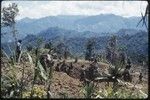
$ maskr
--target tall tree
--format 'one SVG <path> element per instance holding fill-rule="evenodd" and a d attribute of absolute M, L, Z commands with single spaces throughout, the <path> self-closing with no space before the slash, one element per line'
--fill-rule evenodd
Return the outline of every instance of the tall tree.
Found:
<path fill-rule="evenodd" d="M 86 51 L 85 56 L 85 60 L 90 60 L 91 58 L 94 54 L 94 48 L 95 42 L 93 38 L 89 39 L 86 45 Z"/>
<path fill-rule="evenodd" d="M 64 55 L 64 59 L 67 59 L 69 54 L 69 51 L 67 47 L 65 47 Z"/>
<path fill-rule="evenodd" d="M 140 21 L 139 21 L 137 25 L 138 27 L 141 22 L 143 27 L 143 25 L 144 25 L 148 31 L 148 25 L 147 20 L 148 22 L 149 9 L 149 0 L 145 0 L 147 1 L 147 4 L 144 15 L 141 11 L 141 17 L 142 17 Z"/>
<path fill-rule="evenodd" d="M 13 4 L 9 4 L 8 7 L 3 7 L 1 11 L 1 26 L 4 27 L 9 27 L 14 38 L 14 55 L 13 53 L 14 57 L 15 61 L 16 59 L 16 54 L 17 40 L 17 34 L 16 36 L 17 32 L 15 24 L 16 26 L 16 16 L 17 16 L 19 12 L 18 5 L 15 3 L 11 3 Z M 2 33 L 1 34 L 2 36 Z"/>
<path fill-rule="evenodd" d="M 11 33 L 12 33 L 15 40 L 16 43 L 17 41 L 17 35 L 16 37 L 17 32 L 15 24 L 16 24 L 16 19 L 15 21 L 17 14 L 18 16 L 19 11 L 18 6 L 16 3 L 12 3 L 11 5 L 10 3 L 8 7 L 3 7 L 1 13 L 1 23 L 2 27 L 9 27 L 11 29 Z"/>
<path fill-rule="evenodd" d="M 117 56 L 118 51 L 117 53 L 117 40 L 116 36 L 112 36 L 109 41 L 108 44 L 108 46 L 106 48 L 106 56 L 107 60 L 113 64 L 114 64 Z"/>
<path fill-rule="evenodd" d="M 53 45 L 51 41 L 47 43 L 46 42 L 45 47 L 47 49 L 52 50 L 53 46 Z"/>
<path fill-rule="evenodd" d="M 65 52 L 67 49 L 67 48 L 64 42 L 60 42 L 56 47 L 56 52 L 59 58 L 64 58 L 62 57 L 66 58 L 63 56 L 66 56 Z"/>

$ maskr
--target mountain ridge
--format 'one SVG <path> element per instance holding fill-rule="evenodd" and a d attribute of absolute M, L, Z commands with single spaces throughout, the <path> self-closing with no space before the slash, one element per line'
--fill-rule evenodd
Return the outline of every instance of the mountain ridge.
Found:
<path fill-rule="evenodd" d="M 139 22 L 141 18 L 139 17 L 125 18 L 117 15 L 109 14 L 99 14 L 101 15 L 87 16 L 70 15 L 70 16 L 65 15 L 53 16 L 49 16 L 42 18 L 36 19 L 26 18 L 19 21 L 17 21 L 16 27 L 18 31 L 18 38 L 23 38 L 29 34 L 37 34 L 43 30 L 45 30 L 50 27 L 57 27 L 65 29 L 79 31 L 79 32 L 90 31 L 92 32 L 101 34 L 102 33 L 113 33 L 117 32 L 121 29 L 123 28 L 130 29 L 143 30 L 147 30 L 141 25 L 138 27 L 136 27 L 137 23 Z M 12 41 L 12 39 L 10 35 L 11 34 L 7 34 L 2 40 L 2 42 L 4 42 L 8 41 L 8 36 Z M 1 30 L 3 31 L 7 31 L 8 29 L 6 28 L 4 29 Z"/>
<path fill-rule="evenodd" d="M 116 33 L 115 34 L 107 33 L 105 33 L 110 35 L 102 35 L 88 31 L 83 32 L 79 32 L 74 30 L 67 30 L 62 28 L 56 27 L 51 27 L 47 29 L 42 31 L 35 35 L 36 34 L 30 34 L 26 36 L 23 40 L 23 48 L 25 49 L 27 45 L 37 46 L 37 43 L 36 43 L 39 37 L 43 39 L 42 47 L 43 46 L 50 41 L 52 42 L 54 46 L 62 42 L 69 47 L 70 52 L 74 55 L 79 55 L 84 56 L 85 46 L 88 39 L 93 38 L 96 43 L 95 47 L 96 51 L 98 54 L 103 53 L 105 53 L 105 49 L 108 41 L 109 39 L 112 35 L 116 35 L 118 39 L 118 46 L 124 46 L 128 49 L 125 51 L 128 55 L 132 56 L 133 60 L 135 57 L 137 60 L 138 56 L 140 61 L 140 59 L 145 59 L 145 58 L 148 54 L 148 32 L 143 31 L 139 31 L 132 29 L 121 29 Z M 7 45 L 6 44 L 2 44 L 2 47 L 6 47 Z M 5 48 L 5 50 L 9 50 L 6 48 Z M 95 34 L 97 35 L 92 35 Z M 131 33 L 132 31 L 132 35 Z M 11 46 L 11 43 L 10 44 Z M 144 58 L 141 58 L 142 57 Z"/>

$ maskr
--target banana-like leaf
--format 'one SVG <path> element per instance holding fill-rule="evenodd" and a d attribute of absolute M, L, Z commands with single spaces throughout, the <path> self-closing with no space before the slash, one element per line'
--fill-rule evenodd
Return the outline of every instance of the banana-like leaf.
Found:
<path fill-rule="evenodd" d="M 90 84 L 85 86 L 85 97 L 87 98 L 91 98 L 91 96 L 94 90 L 94 85 L 90 83 Z"/>
<path fill-rule="evenodd" d="M 44 80 L 47 80 L 48 79 L 46 73 L 46 72 L 43 68 L 43 67 L 39 61 L 38 60 L 38 65 L 40 72 L 40 74 Z"/>
<path fill-rule="evenodd" d="M 148 94 L 145 93 L 141 90 L 139 90 L 140 95 L 144 98 L 148 98 Z"/>
<path fill-rule="evenodd" d="M 5 51 L 1 49 L 3 53 L 7 58 L 9 60 L 10 59 L 6 52 Z"/>
<path fill-rule="evenodd" d="M 30 63 L 33 64 L 33 62 L 32 58 L 28 52 L 27 53 L 29 60 Z"/>
<path fill-rule="evenodd" d="M 14 93 L 14 91 L 11 91 L 10 93 L 10 97 L 13 97 Z"/>

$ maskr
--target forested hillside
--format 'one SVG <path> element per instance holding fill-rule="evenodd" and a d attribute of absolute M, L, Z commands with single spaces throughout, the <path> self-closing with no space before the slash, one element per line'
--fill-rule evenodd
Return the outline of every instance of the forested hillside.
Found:
<path fill-rule="evenodd" d="M 103 33 L 115 33 L 119 31 L 121 29 L 129 29 L 142 30 L 146 30 L 146 28 L 141 26 L 140 24 L 137 28 L 137 23 L 140 21 L 141 17 L 132 17 L 126 18 L 112 14 L 99 14 L 101 15 L 91 16 L 50 16 L 38 19 L 35 19 L 25 18 L 18 21 L 17 20 L 16 26 L 19 34 L 18 35 L 19 38 L 23 38 L 27 35 L 30 34 L 34 34 L 34 35 L 50 27 L 57 27 L 69 30 L 74 30 L 79 32 L 90 31 L 98 34 L 99 35 L 109 35 Z M 7 31 L 10 29 L 8 28 L 2 28 L 2 32 L 7 32 L 9 33 L 3 38 L 2 37 L 2 42 L 8 42 L 8 40 L 6 39 L 12 40 L 12 38 L 9 32 Z"/>

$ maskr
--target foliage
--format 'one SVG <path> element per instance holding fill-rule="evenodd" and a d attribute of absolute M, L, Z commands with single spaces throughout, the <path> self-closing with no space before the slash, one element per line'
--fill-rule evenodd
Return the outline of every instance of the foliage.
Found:
<path fill-rule="evenodd" d="M 141 20 L 138 22 L 137 26 L 137 28 L 142 21 L 142 27 L 143 25 L 147 28 L 145 29 L 148 29 L 148 26 L 146 22 L 147 22 L 149 11 L 149 4 L 148 0 L 147 0 L 147 4 L 144 16 L 142 12 L 141 11 L 141 16 L 142 16 Z"/>
<path fill-rule="evenodd" d="M 32 49 L 33 49 L 31 45 L 27 46 L 27 52 L 23 52 L 20 56 L 21 64 L 16 63 L 15 58 L 15 54 L 11 57 L 4 51 L 1 48 L 1 53 L 4 55 L 1 57 L 6 57 L 8 61 L 3 63 L 7 63 L 8 66 L 3 66 L 1 86 L 2 97 L 6 98 L 15 98 L 13 97 L 19 98 L 17 97 L 26 98 L 42 98 L 47 97 L 48 99 L 52 97 L 51 92 L 51 86 L 53 78 L 53 72 L 54 70 L 52 66 L 51 66 L 45 70 L 44 70 L 42 65 L 39 60 L 40 54 L 44 52 L 40 50 L 40 48 L 43 42 L 43 38 L 39 38 L 37 41 L 37 46 L 32 52 Z M 113 87 L 109 86 L 97 92 L 93 82 L 89 82 L 91 83 L 86 84 L 83 91 L 86 98 L 90 98 L 94 97 L 93 93 L 96 93 L 96 98 L 147 98 L 148 96 L 141 90 L 135 90 L 133 89 L 131 90 L 124 87 L 119 88 L 118 84 L 113 84 Z M 111 37 L 107 50 L 109 56 L 110 53 L 112 62 L 111 60 L 109 74 L 117 80 L 121 71 L 124 67 L 123 63 L 118 59 L 117 54 L 118 54 L 117 41 L 116 36 Z M 16 41 L 17 39 L 16 34 L 15 23 L 16 23 L 15 19 L 18 14 L 19 10 L 18 9 L 17 4 L 14 3 L 8 7 L 4 7 L 2 10 L 2 23 L 1 23 L 4 27 L 8 26 L 12 28 L 12 32 L 15 39 Z M 89 39 L 86 45 L 86 50 L 85 59 L 90 61 L 91 57 L 94 57 L 95 42 L 93 38 Z M 64 57 L 66 60 L 69 53 L 69 49 L 65 43 L 61 43 L 56 46 L 56 51 L 60 57 Z M 29 69 L 33 70 L 33 73 L 31 72 L 31 76 L 29 75 L 30 78 L 33 74 L 33 78 L 31 79 L 32 83 L 29 83 L 30 86 L 25 85 L 25 81 L 27 81 L 28 77 L 26 77 L 25 78 L 25 73 L 29 72 L 25 69 L 26 67 L 26 62 L 30 64 L 31 65 Z M 45 44 L 45 48 L 50 49 L 54 48 L 51 42 L 47 43 L 49 44 Z M 40 78 L 42 82 L 42 85 L 44 82 L 44 86 L 36 85 L 36 81 L 37 83 L 39 82 L 36 78 Z M 60 93 L 60 94 L 62 98 L 67 98 L 68 94 L 64 92 Z M 144 55 L 139 55 L 141 61 L 145 60 Z M 122 51 L 126 50 L 126 47 L 120 47 L 119 50 Z M 103 56 L 104 55 L 100 56 L 100 60 L 103 61 L 105 60 Z M 28 61 L 25 60 L 26 56 L 28 57 Z M 75 62 L 79 61 L 77 60 L 79 59 L 75 58 Z M 33 51 L 34 51 L 36 52 L 34 54 Z M 28 87 L 27 89 L 24 87 Z M 145 20 L 144 17 L 143 20 Z"/>
<path fill-rule="evenodd" d="M 114 35 L 109 39 L 108 44 L 106 50 L 106 57 L 109 62 L 113 64 L 115 63 L 117 56 L 118 52 L 117 51 L 117 37 Z"/>
<path fill-rule="evenodd" d="M 2 48 L 1 50 L 1 56 L 3 56 L 4 57 L 5 56 L 9 61 L 10 59 L 10 58 L 7 54 Z"/>
<path fill-rule="evenodd" d="M 60 94 L 59 92 L 60 98 L 68 98 L 68 94 L 65 92 L 61 92 Z"/>
<path fill-rule="evenodd" d="M 31 83 L 33 85 L 33 89 L 31 85 L 30 89 L 25 89 L 23 88 L 28 86 L 24 86 L 22 79 L 24 78 L 22 78 L 19 80 L 17 80 L 17 76 L 18 68 L 16 63 L 12 64 L 10 62 L 10 66 L 11 65 L 9 69 L 11 71 L 5 76 L 4 74 L 2 77 L 2 84 L 1 82 L 2 87 L 3 97 L 9 97 L 7 98 L 14 97 L 20 97 L 21 94 L 21 91 L 23 95 L 21 97 L 26 98 L 30 98 L 32 94 L 32 98 L 43 98 L 47 97 L 48 98 L 52 98 L 51 92 L 52 92 L 50 88 L 51 86 L 53 75 L 53 70 L 51 66 L 47 71 L 44 70 L 42 65 L 40 64 L 39 59 L 40 54 L 40 50 L 41 49 L 37 48 L 35 49 L 35 53 L 29 52 L 23 52 L 21 59 L 24 57 L 27 57 L 28 59 L 28 63 L 32 64 L 30 65 L 31 69 L 34 70 L 34 75 L 32 80 L 30 80 L 35 82 Z M 100 91 L 96 91 L 96 88 L 95 88 L 93 83 L 89 83 L 91 84 L 86 84 L 85 88 L 84 86 L 84 91 L 83 91 L 86 98 L 125 98 L 145 98 L 146 96 L 146 94 L 141 91 L 140 90 L 137 94 L 137 91 L 129 90 L 123 88 L 117 87 L 115 92 L 114 90 L 114 87 L 107 87 L 104 89 Z M 110 70 L 111 71 L 108 73 L 117 78 L 119 77 L 117 76 L 120 72 L 123 67 L 124 69 L 124 67 L 120 60 L 117 59 L 113 65 L 110 64 Z M 47 83 L 42 88 L 36 85 L 35 81 L 39 82 L 38 81 L 36 77 L 38 76 L 42 81 L 42 85 L 43 83 Z M 65 93 L 62 93 L 61 97 L 63 98 L 67 98 L 69 96 Z M 7 54 L 4 54 L 9 60 L 10 58 Z M 23 87 L 20 86 L 23 85 Z M 37 88 L 37 89 L 35 88 L 36 86 Z M 23 76 L 23 71 L 22 74 Z M 94 95 L 97 94 L 96 96 Z M 113 67 L 114 65 L 114 69 Z M 133 95 L 130 95 L 131 94 Z"/>
<path fill-rule="evenodd" d="M 19 78 L 17 78 L 18 76 L 17 75 L 19 71 L 19 70 L 16 65 L 16 63 L 8 63 L 8 66 L 7 66 L 9 70 L 8 71 L 6 75 L 5 75 L 3 71 L 2 78 L 1 78 L 3 81 L 1 83 L 2 88 L 1 86 L 2 91 L 1 89 L 2 93 L 3 91 L 3 96 L 5 96 L 9 98 L 13 97 L 17 97 L 20 96 L 21 90 L 20 86 L 22 85 L 20 85 L 21 81 L 17 79 Z"/>
<path fill-rule="evenodd" d="M 7 27 L 6 26 L 12 27 L 15 23 L 15 19 L 18 14 L 19 10 L 17 4 L 13 3 L 11 5 L 10 3 L 8 7 L 3 7 L 2 10 L 2 16 L 1 14 L 2 18 L 2 24 L 1 22 L 2 26 L 3 26 Z"/>
<path fill-rule="evenodd" d="M 45 44 L 45 48 L 48 49 L 50 49 L 50 51 L 53 47 L 52 43 L 50 42 L 49 42 Z"/>
<path fill-rule="evenodd" d="M 41 86 L 35 85 L 33 88 L 33 98 L 42 98 L 46 96 L 46 92 L 43 86 Z M 31 92 L 29 91 L 25 91 L 27 92 L 23 92 L 23 98 L 29 98 L 31 94 Z"/>
<path fill-rule="evenodd" d="M 37 74 L 41 76 L 41 78 L 44 78 L 42 79 L 47 80 L 48 79 L 45 73 L 46 73 L 43 67 L 40 62 L 39 60 L 38 63 L 38 69 L 40 74 Z"/>
<path fill-rule="evenodd" d="M 26 48 L 28 52 L 29 50 L 29 52 L 33 50 L 33 49 L 32 45 L 28 45 Z"/>
<path fill-rule="evenodd" d="M 95 88 L 94 87 L 94 83 L 88 83 L 90 84 L 86 84 L 85 87 L 84 87 L 82 92 L 84 93 L 86 99 L 87 98 L 91 98 L 94 92 Z"/>
<path fill-rule="evenodd" d="M 93 38 L 89 39 L 86 45 L 86 51 L 85 56 L 85 60 L 90 60 L 91 58 L 92 56 L 93 58 L 94 52 L 94 48 L 95 42 Z"/>
<path fill-rule="evenodd" d="M 16 49 L 17 41 L 17 35 L 16 37 L 17 31 L 15 25 L 16 24 L 16 20 L 15 19 L 19 12 L 19 10 L 17 4 L 13 3 L 11 5 L 10 3 L 8 7 L 3 7 L 2 9 L 1 17 L 2 16 L 1 20 L 2 18 L 1 23 L 2 27 L 8 27 L 8 25 L 11 29 L 11 32 L 13 36 L 15 41 L 14 44 L 14 53 L 13 58 L 16 63 L 16 55 L 15 57 L 16 53 Z"/>
<path fill-rule="evenodd" d="M 135 98 L 133 99 L 140 98 L 146 98 L 149 96 L 146 94 L 142 92 L 144 91 L 138 90 L 130 90 L 125 88 L 125 87 L 117 89 L 117 90 L 118 91 L 114 92 L 112 87 L 110 86 L 109 86 L 104 89 L 97 91 L 97 93 L 95 94 L 97 94 L 96 98 L 117 98 L 128 99 L 126 98 L 131 99 Z"/>
<path fill-rule="evenodd" d="M 122 46 L 118 46 L 117 50 L 118 48 L 118 51 L 126 51 L 127 49 L 128 48 L 124 45 L 120 45 Z"/>
<path fill-rule="evenodd" d="M 59 42 L 55 48 L 55 50 L 58 56 L 58 58 L 62 58 L 67 59 L 70 54 L 69 49 L 69 48 L 65 43 L 61 42 L 60 44 Z"/>
<path fill-rule="evenodd" d="M 37 77 L 39 74 L 39 70 L 41 73 L 40 77 L 41 76 L 43 76 L 43 71 L 39 62 L 39 49 L 42 43 L 42 38 L 39 38 L 37 41 L 37 48 L 35 50 L 35 56 L 36 56 L 34 70 L 34 75 L 32 83 L 32 85 L 31 89 L 32 87 L 30 96 L 32 99 L 34 91 L 33 90 Z M 38 69 L 38 67 L 39 67 L 39 68 Z"/>
<path fill-rule="evenodd" d="M 11 28 L 13 36 L 15 39 L 16 42 L 17 40 L 16 34 L 15 23 L 16 23 L 15 19 L 18 14 L 19 10 L 17 4 L 13 3 L 11 5 L 10 3 L 8 7 L 3 7 L 2 10 L 2 15 L 1 13 L 2 17 L 2 20 L 1 24 L 4 28 L 5 27 L 9 26 Z"/>

